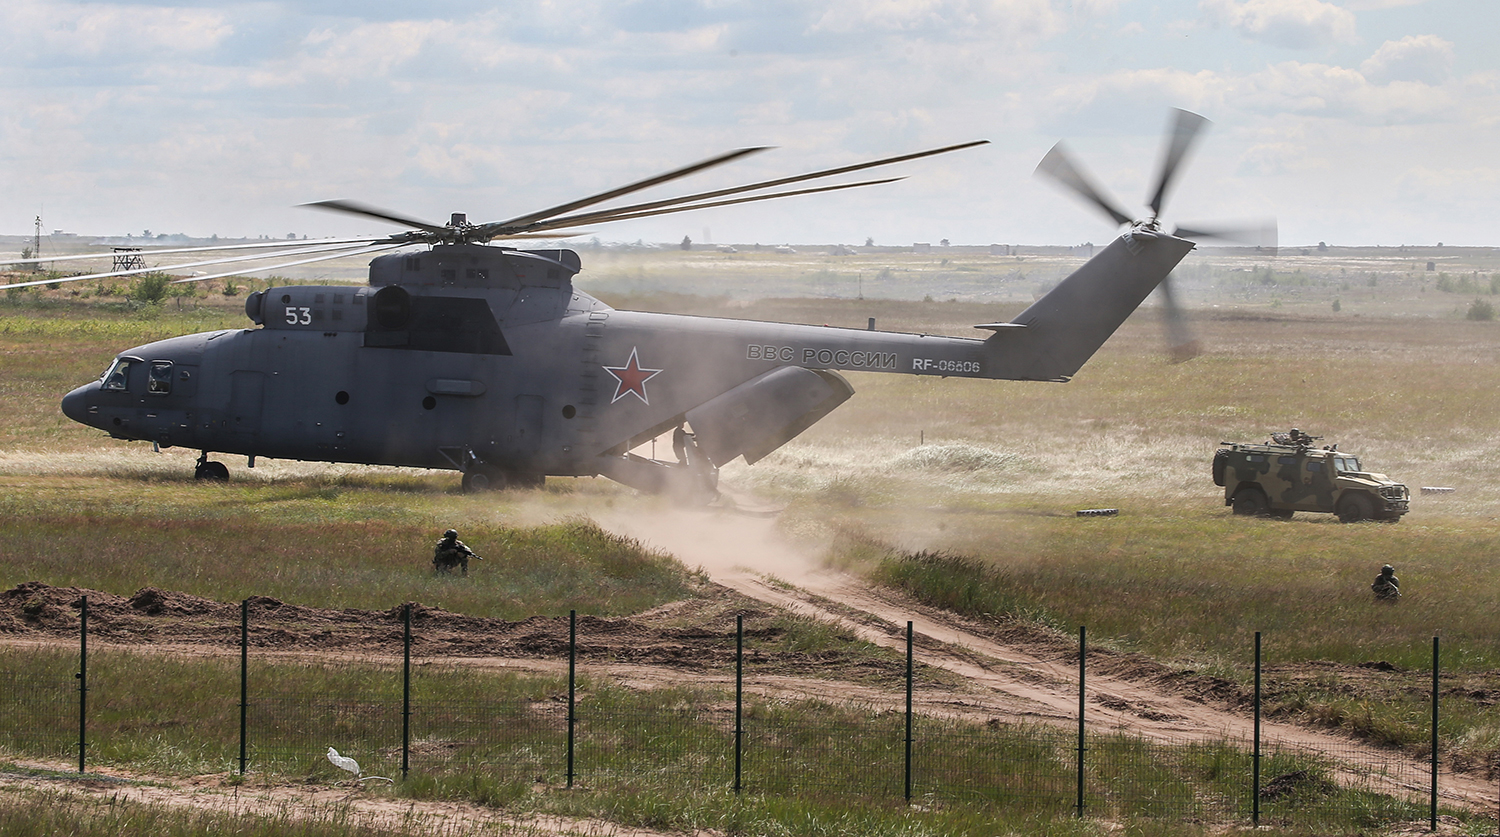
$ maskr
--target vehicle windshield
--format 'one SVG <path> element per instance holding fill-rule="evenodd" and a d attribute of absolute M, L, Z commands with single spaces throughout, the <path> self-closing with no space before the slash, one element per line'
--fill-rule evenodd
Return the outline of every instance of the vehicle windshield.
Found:
<path fill-rule="evenodd" d="M 103 389 L 123 391 L 128 388 L 128 377 L 131 361 L 123 358 L 117 358 L 102 377 Z"/>
<path fill-rule="evenodd" d="M 1338 472 L 1347 473 L 1361 472 L 1362 468 L 1357 458 L 1352 456 L 1342 456 L 1334 458 L 1335 467 Z"/>

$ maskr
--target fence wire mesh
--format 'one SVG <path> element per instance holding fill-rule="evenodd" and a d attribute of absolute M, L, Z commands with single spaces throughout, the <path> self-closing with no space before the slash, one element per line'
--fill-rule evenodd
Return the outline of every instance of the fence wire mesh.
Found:
<path fill-rule="evenodd" d="M 1080 791 L 1077 730 L 1040 725 L 915 716 L 911 730 L 911 761 L 906 761 L 907 718 L 897 709 L 898 683 L 887 706 L 753 698 L 745 702 L 737 753 L 735 694 L 681 689 L 640 692 L 584 675 L 574 714 L 572 768 L 576 787 L 646 788 L 676 792 L 732 788 L 738 775 L 741 792 L 771 796 L 847 797 L 938 805 L 965 805 L 1058 815 L 1073 812 Z M 328 661 L 320 665 L 251 659 L 246 669 L 245 744 L 250 772 L 332 781 L 352 778 L 325 758 L 329 746 L 358 761 L 363 775 L 427 777 L 431 781 L 467 781 L 478 775 L 500 786 L 563 785 L 569 777 L 568 681 L 557 675 L 485 673 L 431 659 L 414 661 L 408 697 L 402 665 Z M 1263 741 L 1259 800 L 1252 789 L 1254 743 L 1246 739 L 1166 740 L 1090 732 L 1084 741 L 1083 814 L 1113 820 L 1169 819 L 1208 822 L 1245 822 L 1257 808 L 1263 824 L 1381 824 L 1425 819 L 1430 785 L 1427 762 L 1357 744 L 1316 749 L 1284 741 Z M 89 652 L 87 734 L 89 763 L 128 764 L 178 773 L 238 770 L 241 670 L 237 657 L 186 658 L 96 647 Z M 78 656 L 54 648 L 0 649 L 0 748 L 7 752 L 77 763 L 79 732 Z"/>

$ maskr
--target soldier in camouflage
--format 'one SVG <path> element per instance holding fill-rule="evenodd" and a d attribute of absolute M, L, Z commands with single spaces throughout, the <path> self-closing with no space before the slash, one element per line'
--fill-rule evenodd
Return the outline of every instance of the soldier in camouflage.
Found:
<path fill-rule="evenodd" d="M 455 529 L 450 529 L 445 532 L 443 537 L 435 546 L 433 564 L 435 573 L 450 573 L 454 567 L 460 567 L 462 576 L 467 576 L 469 559 L 483 560 L 459 539 Z"/>
<path fill-rule="evenodd" d="M 1394 602 L 1400 598 L 1399 584 L 1392 565 L 1386 564 L 1371 586 L 1377 601 Z"/>

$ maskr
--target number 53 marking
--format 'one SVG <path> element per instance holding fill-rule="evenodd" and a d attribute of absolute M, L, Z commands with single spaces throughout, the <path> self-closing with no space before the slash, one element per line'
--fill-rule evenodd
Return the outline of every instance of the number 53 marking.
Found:
<path fill-rule="evenodd" d="M 293 325 L 309 325 L 311 322 L 311 310 L 307 307 L 286 307 L 285 312 L 286 323 Z"/>

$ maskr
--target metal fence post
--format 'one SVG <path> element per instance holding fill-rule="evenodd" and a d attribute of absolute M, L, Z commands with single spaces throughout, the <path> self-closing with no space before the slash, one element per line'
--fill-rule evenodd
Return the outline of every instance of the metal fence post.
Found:
<path fill-rule="evenodd" d="M 411 614 L 412 606 L 409 601 L 403 608 L 403 671 L 402 738 L 402 759 L 401 770 L 403 781 L 407 778 L 409 770 L 411 698 Z"/>
<path fill-rule="evenodd" d="M 735 704 L 734 753 L 734 793 L 739 794 L 742 789 L 743 710 L 743 613 L 736 618 L 736 659 Z"/>
<path fill-rule="evenodd" d="M 1086 692 L 1086 626 L 1079 626 L 1079 683 L 1077 780 L 1076 797 L 1076 816 L 1082 818 L 1084 810 L 1085 754 L 1085 714 Z"/>
<path fill-rule="evenodd" d="M 574 769 L 576 708 L 576 610 L 570 610 L 569 625 L 568 694 L 566 774 L 566 788 L 573 788 L 575 773 Z"/>
<path fill-rule="evenodd" d="M 909 803 L 912 796 L 912 760 L 913 724 L 913 622 L 908 620 L 906 628 L 906 681 L 905 710 L 905 786 L 904 798 Z"/>
<path fill-rule="evenodd" d="M 1430 831 L 1437 831 L 1438 802 L 1439 744 L 1438 740 L 1439 710 L 1439 689 L 1440 641 L 1438 636 L 1434 636 L 1432 642 L 1432 682 L 1431 705 L 1431 760 L 1430 765 L 1431 775 L 1430 798 Z"/>
<path fill-rule="evenodd" d="M 87 595 L 80 598 L 80 655 L 79 670 L 76 675 L 79 682 L 79 711 L 78 772 L 82 775 L 86 770 L 86 750 L 87 686 L 87 624 L 88 606 Z"/>
<path fill-rule="evenodd" d="M 1253 703 L 1254 711 L 1252 773 L 1252 824 L 1258 827 L 1260 814 L 1261 767 L 1262 675 L 1262 636 L 1260 630 L 1254 633 L 1254 686 Z"/>
<path fill-rule="evenodd" d="M 244 777 L 247 767 L 247 721 L 248 699 L 248 625 L 249 599 L 242 600 L 241 612 L 240 699 L 239 774 Z"/>

